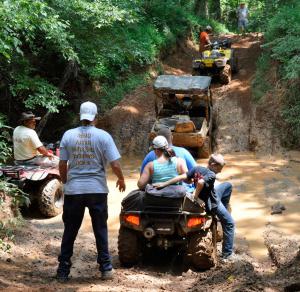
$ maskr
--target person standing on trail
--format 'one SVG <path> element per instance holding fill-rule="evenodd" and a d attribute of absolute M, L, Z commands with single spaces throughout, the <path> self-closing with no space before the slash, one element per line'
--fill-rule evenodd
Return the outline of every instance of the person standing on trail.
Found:
<path fill-rule="evenodd" d="M 36 116 L 31 112 L 25 112 L 21 114 L 20 125 L 14 129 L 13 136 L 14 154 L 15 164 L 20 165 L 37 165 L 47 167 L 58 167 L 58 158 L 51 153 L 44 147 L 37 134 L 35 130 L 36 126 L 36 122 L 42 118 Z"/>
<path fill-rule="evenodd" d="M 126 188 L 124 178 L 119 160 L 120 156 L 119 152 L 110 134 L 105 131 L 95 127 L 97 108 L 96 104 L 88 101 L 81 104 L 80 109 L 80 116 L 81 126 L 67 131 L 64 134 L 60 146 L 60 156 L 59 169 L 61 178 L 64 185 L 64 202 L 62 219 L 64 223 L 64 231 L 61 244 L 61 251 L 58 259 L 59 263 L 57 271 L 57 279 L 61 281 L 67 281 L 71 266 L 71 259 L 73 252 L 73 245 L 84 216 L 85 207 L 89 208 L 94 233 L 96 240 L 96 244 L 98 255 L 97 261 L 100 265 L 101 279 L 110 279 L 114 276 L 108 248 L 108 236 L 107 227 L 108 211 L 107 200 L 108 190 L 106 176 L 106 164 L 109 163 L 113 172 L 117 177 L 116 185 L 122 193 Z"/>
<path fill-rule="evenodd" d="M 199 52 L 201 53 L 208 49 L 211 44 L 211 42 L 209 36 L 212 32 L 212 27 L 208 25 L 205 29 L 204 31 L 200 32 L 199 39 Z"/>
<path fill-rule="evenodd" d="M 200 199 L 204 201 L 207 211 L 217 215 L 221 223 L 223 231 L 223 238 L 222 253 L 221 257 L 224 262 L 234 260 L 235 256 L 233 250 L 235 227 L 235 223 L 228 209 L 232 191 L 232 187 L 231 183 L 227 182 L 222 183 L 215 186 L 216 174 L 221 172 L 225 164 L 225 160 L 221 154 L 212 154 L 209 159 L 207 167 L 197 166 L 194 167 L 189 171 L 165 182 L 153 184 L 154 187 L 160 188 L 185 180 L 189 182 L 193 180 L 196 185 L 196 189 L 194 195 L 194 200 Z"/>
<path fill-rule="evenodd" d="M 249 14 L 248 9 L 245 4 L 246 3 L 240 3 L 240 5 L 238 9 L 237 9 L 238 27 L 239 31 L 243 34 L 244 34 L 247 28 L 248 24 L 248 18 Z"/>

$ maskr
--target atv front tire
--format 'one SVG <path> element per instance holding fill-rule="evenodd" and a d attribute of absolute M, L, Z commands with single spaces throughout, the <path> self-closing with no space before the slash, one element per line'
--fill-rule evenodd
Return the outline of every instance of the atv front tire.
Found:
<path fill-rule="evenodd" d="M 190 264 L 197 270 L 206 270 L 216 265 L 217 259 L 216 224 L 214 219 L 210 228 L 204 231 L 197 232 L 191 235 L 188 246 L 187 255 L 189 259 Z"/>
<path fill-rule="evenodd" d="M 220 73 L 219 78 L 220 78 L 220 82 L 223 84 L 229 84 L 231 80 L 231 74 L 232 76 L 231 67 L 229 64 L 226 64 Z"/>
<path fill-rule="evenodd" d="M 42 214 L 46 217 L 52 217 L 56 216 L 62 212 L 63 202 L 63 196 L 62 185 L 61 181 L 55 178 L 46 181 L 40 188 L 38 202 L 39 209 Z"/>
<path fill-rule="evenodd" d="M 123 266 L 130 267 L 137 263 L 140 260 L 141 256 L 141 244 L 139 240 L 138 234 L 134 231 L 123 226 L 121 226 L 119 230 L 118 241 L 118 253 L 120 262 Z"/>

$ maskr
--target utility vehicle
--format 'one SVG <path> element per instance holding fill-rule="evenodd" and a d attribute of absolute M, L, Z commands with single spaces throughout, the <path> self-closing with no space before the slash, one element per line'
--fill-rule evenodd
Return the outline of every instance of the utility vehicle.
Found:
<path fill-rule="evenodd" d="M 208 158 L 211 153 L 212 117 L 213 106 L 211 88 L 210 90 L 211 77 L 207 76 L 190 76 L 160 75 L 156 80 L 154 84 L 154 91 L 156 94 L 155 106 L 156 116 L 156 120 L 149 135 L 149 140 L 152 141 L 162 127 L 168 127 L 172 132 L 174 145 L 185 147 L 195 153 L 198 158 Z"/>

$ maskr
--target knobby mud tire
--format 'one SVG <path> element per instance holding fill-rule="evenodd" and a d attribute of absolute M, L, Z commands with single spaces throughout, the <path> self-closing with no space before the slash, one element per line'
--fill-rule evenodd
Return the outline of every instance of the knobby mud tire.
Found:
<path fill-rule="evenodd" d="M 206 137 L 204 142 L 202 146 L 198 150 L 198 158 L 209 158 L 209 157 L 212 152 L 211 141 L 210 137 Z"/>
<path fill-rule="evenodd" d="M 39 194 L 38 202 L 39 210 L 44 217 L 52 217 L 56 216 L 62 212 L 63 202 L 63 197 L 62 184 L 60 180 L 55 178 L 48 180 L 40 187 Z"/>
<path fill-rule="evenodd" d="M 214 219 L 210 228 L 204 231 L 197 232 L 191 235 L 188 246 L 187 254 L 189 258 L 189 261 L 193 268 L 197 270 L 205 270 L 209 269 L 213 267 L 217 264 L 217 256 L 216 227 L 216 223 Z"/>
<path fill-rule="evenodd" d="M 119 230 L 118 241 L 118 252 L 119 258 L 121 265 L 122 265 L 126 267 L 130 267 L 138 263 L 141 258 L 141 243 L 139 242 L 139 238 L 138 233 L 134 231 L 127 228 L 123 226 L 121 226 Z"/>
<path fill-rule="evenodd" d="M 229 84 L 231 80 L 231 74 L 232 76 L 231 67 L 229 64 L 226 64 L 222 71 L 221 71 L 219 76 L 220 80 L 221 83 L 224 84 Z"/>

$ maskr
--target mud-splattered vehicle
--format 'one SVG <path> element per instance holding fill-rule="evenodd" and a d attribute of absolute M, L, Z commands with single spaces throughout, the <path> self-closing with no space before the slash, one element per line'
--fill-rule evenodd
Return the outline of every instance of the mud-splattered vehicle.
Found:
<path fill-rule="evenodd" d="M 172 131 L 173 137 L 173 145 L 185 147 L 195 153 L 198 158 L 208 158 L 211 153 L 212 113 L 213 106 L 211 88 L 210 90 L 211 77 L 205 76 L 188 76 L 160 75 L 156 80 L 154 84 L 154 91 L 157 97 L 155 102 L 156 120 L 151 130 L 149 137 L 150 141 L 155 137 L 157 132 L 163 127 L 167 127 Z"/>
<path fill-rule="evenodd" d="M 48 217 L 54 217 L 62 212 L 63 204 L 63 191 L 62 184 L 58 169 L 54 167 L 42 167 L 35 165 L 7 165 L 5 166 L 0 166 L 0 176 L 7 180 L 8 182 L 12 183 L 29 195 L 31 203 L 37 202 L 38 209 L 43 216 Z M 58 149 L 59 141 L 58 143 L 45 145 L 48 151 L 57 151 L 56 154 L 58 154 Z"/>
<path fill-rule="evenodd" d="M 118 241 L 118 250 L 120 263 L 126 266 L 131 266 L 138 263 L 144 254 L 149 254 L 149 249 L 158 248 L 165 250 L 172 248 L 182 253 L 186 265 L 192 267 L 197 270 L 206 270 L 216 265 L 217 261 L 217 222 L 216 218 L 206 213 L 203 207 L 184 196 L 177 198 L 149 195 L 151 194 L 145 193 L 138 198 L 144 202 L 137 208 L 132 205 L 138 191 L 133 191 L 122 201 L 122 209 L 120 215 L 120 225 Z"/>
<path fill-rule="evenodd" d="M 230 83 L 232 77 L 232 73 L 236 73 L 238 70 L 237 57 L 233 48 L 231 48 L 231 42 L 226 39 L 224 40 L 220 40 L 212 43 L 210 49 L 205 50 L 199 57 L 194 59 L 192 64 L 193 70 L 193 75 L 214 76 L 218 77 L 222 84 L 226 84 Z"/>

